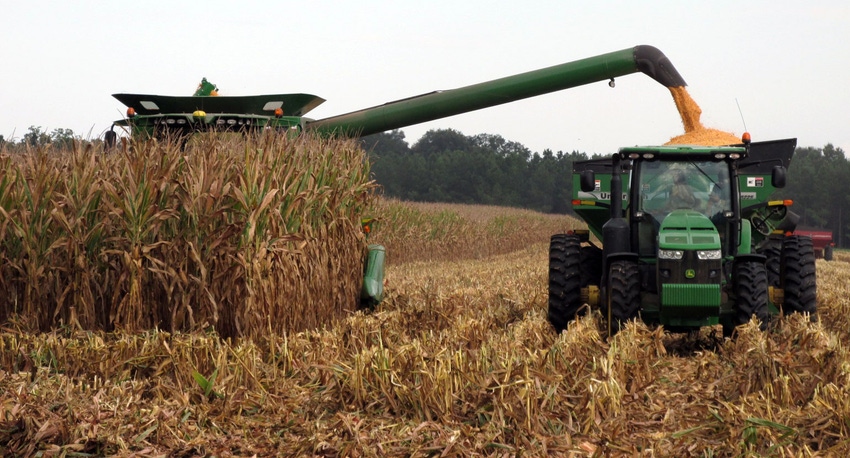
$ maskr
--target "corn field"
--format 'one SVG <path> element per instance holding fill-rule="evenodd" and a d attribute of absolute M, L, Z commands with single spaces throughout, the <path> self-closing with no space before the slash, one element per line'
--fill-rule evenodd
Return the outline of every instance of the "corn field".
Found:
<path fill-rule="evenodd" d="M 150 141 L 104 155 L 92 146 L 77 145 L 73 151 L 40 150 L 0 156 L 0 321 L 11 321 L 25 329 L 45 331 L 64 326 L 86 330 L 145 330 L 190 331 L 211 328 L 225 338 L 314 328 L 345 316 L 355 310 L 361 282 L 364 240 L 359 220 L 372 204 L 374 188 L 363 152 L 352 142 L 323 140 L 307 137 L 292 139 L 270 134 L 246 139 L 207 137 L 182 148 L 176 143 Z"/>
<path fill-rule="evenodd" d="M 4 456 L 323 456 L 379 457 L 388 456 L 640 456 L 847 456 L 850 448 L 850 356 L 844 344 L 850 337 L 850 254 L 837 251 L 833 262 L 817 261 L 820 322 L 812 323 L 797 315 L 781 318 L 765 333 L 754 321 L 740 328 L 735 339 L 723 339 L 720 329 L 705 329 L 698 335 L 679 335 L 633 322 L 609 341 L 603 337 L 599 314 L 586 314 L 558 335 L 546 320 L 548 235 L 581 226 L 575 219 L 504 208 L 410 203 L 373 198 L 358 157 L 352 157 L 351 175 L 339 174 L 336 180 L 357 179 L 364 193 L 330 213 L 354 225 L 367 202 L 380 220 L 370 238 L 387 246 L 389 261 L 384 302 L 372 310 L 358 310 L 319 325 L 287 330 L 278 311 L 264 322 L 218 308 L 219 320 L 252 324 L 252 332 L 225 338 L 229 326 L 150 326 L 164 314 L 143 308 L 160 300 L 190 308 L 196 324 L 218 304 L 255 294 L 250 307 L 265 307 L 274 286 L 255 286 L 272 275 L 323 275 L 311 269 L 299 274 L 266 271 L 252 263 L 264 249 L 284 257 L 275 243 L 307 253 L 322 229 L 303 229 L 311 206 L 293 198 L 288 205 L 299 209 L 288 239 L 274 243 L 257 235 L 262 224 L 279 224 L 259 208 L 282 209 L 284 198 L 267 190 L 296 179 L 279 177 L 269 187 L 241 185 L 238 193 L 215 177 L 227 173 L 254 184 L 269 173 L 246 157 L 226 165 L 210 145 L 182 159 L 159 158 L 149 176 L 166 175 L 165 169 L 189 171 L 189 163 L 212 161 L 205 173 L 193 168 L 194 188 L 171 191 L 190 211 L 161 195 L 174 181 L 161 178 L 136 205 L 141 214 L 129 210 L 136 185 L 112 190 L 96 177 L 122 173 L 108 158 L 76 150 L 74 161 L 92 161 L 90 182 L 101 183 L 100 204 L 60 196 L 87 186 L 68 169 L 57 170 L 50 201 L 63 202 L 44 214 L 32 210 L 25 221 L 49 234 L 59 213 L 75 228 L 31 247 L 12 225 L 23 217 L 4 219 L 3 237 L 46 259 L 36 267 L 21 261 L 4 261 L 4 293 L 15 294 L 0 334 L 0 453 Z M 60 293 L 61 278 L 79 274 L 73 288 L 91 290 L 93 322 L 84 327 L 85 294 Z M 26 316 L 23 297 L 59 298 L 48 312 L 33 307 L 45 322 Z M 182 213 L 205 239 L 157 236 L 174 230 Z M 5 158 L 6 170 L 50 164 L 51 158 L 38 156 L 27 161 Z M 67 251 L 84 265 L 105 262 L 109 269 L 73 269 L 62 263 Z M 179 259 L 194 271 L 185 282 L 168 275 Z M 28 182 L 34 210 L 50 186 Z M 112 332 L 96 320 L 135 316 L 134 327 L 117 321 Z M 325 294 L 343 294 L 340 286 L 322 277 Z M 46 277 L 29 290 L 23 277 Z M 91 256 L 88 246 L 109 246 Z M 90 219 L 90 209 L 110 209 Z M 2 186 L 24 180 L 13 174 Z M 316 149 L 297 140 L 292 148 Z M 201 283 L 213 294 L 202 299 Z M 132 262 L 138 246 L 141 268 Z M 229 276 L 219 273 L 229 258 Z M 140 283 L 133 297 L 133 277 Z"/>

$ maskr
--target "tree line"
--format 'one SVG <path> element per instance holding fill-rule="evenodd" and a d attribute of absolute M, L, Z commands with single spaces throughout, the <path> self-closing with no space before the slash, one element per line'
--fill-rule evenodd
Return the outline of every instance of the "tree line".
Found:
<path fill-rule="evenodd" d="M 451 129 L 428 131 L 412 145 L 408 145 L 403 132 L 398 130 L 363 137 L 360 141 L 370 156 L 374 177 L 386 196 L 414 201 L 460 203 L 520 207 L 547 213 L 571 213 L 572 166 L 575 161 L 597 158 L 602 155 L 573 151 L 568 153 L 545 150 L 541 153 L 533 152 L 521 144 L 506 140 L 499 135 L 483 134 L 468 136 Z M 775 198 L 795 200 L 791 210 L 800 215 L 799 228 L 831 231 L 837 245 L 850 246 L 850 163 L 842 149 L 828 143 L 824 148 L 798 147 L 789 167 L 786 188 L 777 191 Z"/>
<path fill-rule="evenodd" d="M 50 132 L 48 132 L 40 126 L 30 126 L 27 131 L 19 141 L 12 139 L 7 139 L 2 135 L 0 135 L 0 147 L 28 146 L 35 148 L 39 148 L 50 144 L 56 147 L 62 148 L 71 147 L 75 141 L 82 139 L 74 133 L 72 129 L 62 128 L 57 128 Z"/>
<path fill-rule="evenodd" d="M 777 192 L 777 198 L 794 200 L 791 210 L 800 216 L 798 228 L 827 230 L 832 232 L 835 243 L 843 247 L 850 246 L 850 219 L 847 214 L 850 209 L 850 162 L 841 148 L 828 144 L 822 148 L 806 147 L 797 147 L 788 170 L 786 187 Z"/>
<path fill-rule="evenodd" d="M 403 132 L 398 130 L 367 136 L 360 140 L 369 154 L 375 179 L 382 187 L 385 195 L 404 200 L 509 206 L 526 208 L 548 213 L 566 213 L 570 212 L 572 162 L 589 158 L 586 154 L 575 151 L 568 153 L 545 150 L 541 153 L 533 153 L 520 143 L 509 141 L 498 135 L 484 134 L 467 136 L 453 129 L 430 130 L 411 146 L 405 141 Z"/>

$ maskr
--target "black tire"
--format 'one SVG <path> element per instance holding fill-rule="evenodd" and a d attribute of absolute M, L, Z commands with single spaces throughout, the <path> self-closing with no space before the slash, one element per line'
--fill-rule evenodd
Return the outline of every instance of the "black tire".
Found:
<path fill-rule="evenodd" d="M 549 284 L 548 319 L 558 333 L 564 330 L 570 322 L 575 319 L 578 314 L 583 314 L 581 295 L 580 241 L 578 236 L 567 234 L 556 234 L 551 237 L 549 253 Z"/>
<path fill-rule="evenodd" d="M 812 322 L 817 321 L 816 267 L 813 245 L 810 237 L 802 236 L 792 236 L 784 238 L 782 251 L 783 257 L 782 262 L 784 286 L 784 297 L 783 312 L 787 314 L 794 313 L 809 313 Z"/>
<path fill-rule="evenodd" d="M 628 321 L 637 318 L 640 308 L 640 274 L 637 262 L 620 260 L 611 262 L 609 267 L 606 300 L 608 300 L 606 317 L 609 321 L 609 336 L 612 336 L 622 329 Z"/>
<path fill-rule="evenodd" d="M 756 261 L 737 262 L 734 266 L 734 287 L 736 299 L 735 313 L 731 324 L 724 324 L 723 329 L 724 336 L 730 337 L 736 327 L 747 323 L 755 315 L 760 321 L 760 329 L 766 330 L 770 318 L 768 304 L 768 277 L 765 265 Z"/>
<path fill-rule="evenodd" d="M 828 261 L 832 261 L 833 259 L 833 246 L 831 245 L 827 245 L 824 249 L 824 260 Z"/>
<path fill-rule="evenodd" d="M 594 285 L 599 286 L 601 282 L 603 266 L 603 251 L 596 247 L 592 246 L 582 246 L 580 250 L 581 282 L 581 287 L 586 287 L 590 285 Z"/>
<path fill-rule="evenodd" d="M 767 259 L 765 264 L 767 271 L 768 285 L 777 288 L 781 288 L 781 264 L 782 250 L 780 246 L 771 245 L 760 252 L 765 255 Z"/>

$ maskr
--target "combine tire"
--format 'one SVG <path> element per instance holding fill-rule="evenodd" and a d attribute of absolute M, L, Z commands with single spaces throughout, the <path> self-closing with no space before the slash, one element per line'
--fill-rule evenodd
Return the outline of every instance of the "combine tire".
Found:
<path fill-rule="evenodd" d="M 549 253 L 549 294 L 548 319 L 558 333 L 564 330 L 570 322 L 575 319 L 583 305 L 581 299 L 581 289 L 580 242 L 578 236 L 567 234 L 556 234 L 551 237 Z"/>
<path fill-rule="evenodd" d="M 791 236 L 784 239 L 782 252 L 783 256 L 782 262 L 784 285 L 784 299 L 783 310 L 786 314 L 795 313 L 808 313 L 812 321 L 817 321 L 816 286 L 816 272 L 815 257 L 811 238 L 803 236 Z"/>
<path fill-rule="evenodd" d="M 827 245 L 824 249 L 824 260 L 828 261 L 832 261 L 833 259 L 833 246 L 831 245 Z"/>
<path fill-rule="evenodd" d="M 762 330 L 766 330 L 769 318 L 768 297 L 768 275 L 764 264 L 756 261 L 736 262 L 734 269 L 736 303 L 735 314 L 731 324 L 724 324 L 723 329 L 724 336 L 731 336 L 735 328 L 750 321 L 752 316 L 756 316 L 760 321 Z"/>
<path fill-rule="evenodd" d="M 634 319 L 638 316 L 640 305 L 640 273 L 636 262 L 620 260 L 611 263 L 608 274 L 608 282 L 606 296 L 608 301 L 606 315 L 608 322 L 608 333 L 611 337 L 624 327 L 627 321 Z"/>

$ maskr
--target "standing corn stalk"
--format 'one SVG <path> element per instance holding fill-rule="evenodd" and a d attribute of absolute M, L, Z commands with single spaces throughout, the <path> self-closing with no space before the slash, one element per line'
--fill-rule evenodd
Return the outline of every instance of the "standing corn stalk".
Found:
<path fill-rule="evenodd" d="M 270 133 L 246 138 L 207 136 L 185 146 L 151 140 L 104 156 L 82 147 L 69 154 L 30 153 L 22 157 L 4 157 L 0 163 L 0 241 L 3 255 L 0 312 L 4 320 L 14 317 L 42 330 L 68 322 L 86 329 L 147 329 L 188 330 L 213 327 L 224 336 L 251 336 L 271 330 L 277 332 L 317 327 L 346 315 L 357 307 L 362 279 L 364 240 L 359 221 L 372 204 L 374 186 L 364 154 L 355 142 L 303 137 L 296 139 Z"/>

